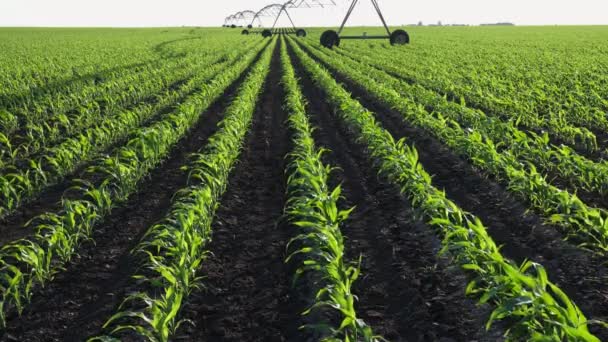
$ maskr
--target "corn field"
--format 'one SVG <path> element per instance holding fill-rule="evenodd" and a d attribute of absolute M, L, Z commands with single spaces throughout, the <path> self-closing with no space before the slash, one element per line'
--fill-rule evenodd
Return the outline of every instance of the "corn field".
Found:
<path fill-rule="evenodd" d="M 286 30 L 267 37 L 225 28 L 111 29 L 0 29 L 0 341 L 565 341 L 608 341 L 608 39 L 607 27 L 567 27 L 414 27 L 411 44 L 396 47 L 379 40 L 350 40 L 331 50 L 318 44 L 323 29 L 311 29 L 305 38 Z"/>

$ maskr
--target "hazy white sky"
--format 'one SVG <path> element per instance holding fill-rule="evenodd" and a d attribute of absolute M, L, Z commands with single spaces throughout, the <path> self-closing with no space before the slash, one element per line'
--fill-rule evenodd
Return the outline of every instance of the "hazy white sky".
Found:
<path fill-rule="evenodd" d="M 274 1 L 281 2 L 285 0 L 111 0 L 0 0 L 0 26 L 201 26 L 218 26 L 222 24 L 225 17 L 235 12 L 246 9 L 256 10 Z M 389 24 L 415 23 L 421 20 L 425 23 L 435 23 L 440 20 L 445 24 L 455 23 L 476 24 L 488 22 L 509 21 L 519 25 L 592 24 L 608 24 L 608 0 L 420 0 L 416 1 L 396 0 L 378 0 Z M 303 9 L 290 11 L 298 26 L 334 26 L 338 25 L 350 0 L 334 0 L 340 5 L 331 9 Z M 379 22 L 368 0 L 362 0 L 350 23 L 354 25 L 375 25 Z"/>

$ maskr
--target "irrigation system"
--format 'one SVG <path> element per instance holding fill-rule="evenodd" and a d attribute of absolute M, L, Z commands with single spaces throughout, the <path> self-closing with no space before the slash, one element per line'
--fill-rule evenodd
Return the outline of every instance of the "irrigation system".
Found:
<path fill-rule="evenodd" d="M 260 34 L 264 37 L 269 37 L 275 34 L 294 34 L 299 37 L 305 37 L 308 33 L 302 28 L 298 28 L 290 15 L 289 10 L 307 8 L 324 8 L 332 6 L 337 6 L 335 0 L 290 0 L 284 3 L 275 3 L 265 6 L 257 12 L 249 10 L 238 12 L 225 18 L 223 27 L 245 27 L 242 32 L 243 35 L 256 34 Z M 344 18 L 341 23 L 338 30 L 328 30 L 322 33 L 320 41 L 322 46 L 329 48 L 340 45 L 341 40 L 360 39 L 388 39 L 392 45 L 404 45 L 410 42 L 409 34 L 405 31 L 400 29 L 391 31 L 387 24 L 379 5 L 378 0 L 370 0 L 387 34 L 375 35 L 342 35 L 344 28 L 355 8 L 360 2 L 360 0 L 350 0 L 351 2 Z M 288 19 L 292 27 L 284 28 L 277 28 L 277 23 L 283 14 Z M 262 18 L 274 18 L 271 26 L 265 28 Z M 258 30 L 252 30 L 257 23 Z"/>

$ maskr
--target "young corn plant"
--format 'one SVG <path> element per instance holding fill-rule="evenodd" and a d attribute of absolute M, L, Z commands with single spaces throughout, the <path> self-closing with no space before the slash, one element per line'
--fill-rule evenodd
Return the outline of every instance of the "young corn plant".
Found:
<path fill-rule="evenodd" d="M 78 181 L 75 187 L 76 193 L 63 201 L 63 209 L 55 214 L 46 214 L 34 220 L 36 235 L 4 245 L 0 250 L 0 295 L 2 300 L 0 306 L 4 311 L 0 318 L 5 317 L 7 311 L 15 309 L 20 312 L 31 297 L 35 286 L 44 286 L 74 256 L 81 241 L 90 238 L 94 226 L 109 213 L 116 204 L 125 200 L 135 191 L 140 181 L 169 154 L 171 149 L 188 131 L 198 120 L 201 112 L 220 96 L 231 83 L 235 81 L 266 45 L 261 45 L 255 49 L 247 52 L 232 68 L 217 76 L 209 83 L 201 86 L 201 90 L 191 96 L 173 111 L 154 124 L 135 132 L 132 139 L 112 155 L 100 158 L 89 170 L 92 179 L 100 179 L 96 184 Z M 0 327 L 4 327 L 5 321 L 1 320 Z"/>
<path fill-rule="evenodd" d="M 559 77 L 543 68 L 543 72 L 530 67 L 530 57 L 534 60 L 534 56 L 524 49 L 517 51 L 518 56 L 514 59 L 511 51 L 492 52 L 491 56 L 498 57 L 499 61 L 488 61 L 488 53 L 480 60 L 478 56 L 474 58 L 462 58 L 463 50 L 453 47 L 448 51 L 441 49 L 433 49 L 433 53 L 424 56 L 425 63 L 418 63 L 412 68 L 398 68 L 394 62 L 395 58 L 405 58 L 389 50 L 353 44 L 340 50 L 340 53 L 357 60 L 366 62 L 398 75 L 412 83 L 418 84 L 460 102 L 467 102 L 504 120 L 517 122 L 517 125 L 533 131 L 548 131 L 553 137 L 591 152 L 598 149 L 597 138 L 589 129 L 596 131 L 603 131 L 608 127 L 605 115 L 606 107 L 602 103 L 592 82 L 586 82 L 583 88 L 580 83 L 571 88 L 569 84 L 578 78 L 580 72 L 557 87 L 554 83 Z M 562 76 L 574 70 L 570 64 L 573 57 L 569 55 L 567 73 L 561 72 Z M 572 99 L 573 95 L 587 98 L 582 101 Z M 603 74 L 598 70 L 587 77 Z M 537 60 L 538 65 L 544 65 L 545 60 Z M 451 63 L 439 62 L 446 57 Z M 479 50 L 473 51 L 466 47 L 468 52 L 479 53 Z M 588 63 L 589 55 L 585 55 L 585 62 Z"/>
<path fill-rule="evenodd" d="M 486 116 L 484 112 L 467 107 L 465 103 L 456 103 L 416 83 L 411 84 L 399 78 L 403 71 L 382 58 L 373 58 L 345 53 L 344 50 L 320 50 L 308 45 L 309 51 L 314 51 L 315 55 L 327 62 L 329 58 L 334 58 L 351 69 L 366 69 L 365 76 L 397 91 L 403 101 L 411 101 L 422 104 L 430 115 L 437 115 L 441 114 L 455 121 L 464 128 L 468 130 L 478 130 L 496 142 L 499 149 L 509 151 L 519 159 L 537 165 L 541 171 L 555 175 L 568 184 L 571 189 L 578 189 L 606 196 L 608 192 L 608 164 L 604 162 L 596 162 L 582 156 L 567 146 L 562 145 L 558 146 L 551 144 L 548 132 L 537 134 L 532 131 L 526 132 L 518 129 L 516 118 L 498 118 L 490 116 Z"/>
<path fill-rule="evenodd" d="M 446 198 L 444 193 L 433 186 L 430 176 L 419 162 L 416 150 L 406 144 L 404 139 L 397 141 L 375 121 L 373 114 L 365 109 L 337 84 L 328 72 L 316 63 L 299 48 L 298 44 L 290 41 L 291 47 L 306 71 L 310 74 L 315 84 L 324 90 L 329 103 L 335 108 L 336 114 L 343 124 L 358 135 L 358 140 L 366 145 L 370 159 L 388 181 L 398 187 L 442 238 L 442 253 L 448 253 L 453 259 L 472 279 L 465 292 L 477 298 L 479 302 L 493 305 L 494 309 L 487 322 L 488 330 L 495 321 L 503 321 L 508 327 L 505 336 L 512 341 L 528 340 L 543 341 L 600 341 L 587 330 L 589 322 L 577 306 L 554 284 L 550 282 L 544 268 L 539 264 L 526 262 L 519 266 L 504 258 L 478 218 L 461 210 L 457 205 Z"/>
<path fill-rule="evenodd" d="M 99 120 L 107 116 L 112 116 L 148 98 L 152 97 L 154 93 L 185 76 L 190 72 L 192 65 L 198 62 L 200 58 L 190 58 L 169 60 L 161 66 L 155 65 L 147 65 L 134 72 L 126 70 L 115 78 L 99 84 L 94 83 L 75 89 L 68 93 L 57 93 L 51 96 L 35 101 L 31 106 L 36 106 L 43 115 L 28 116 L 28 103 L 21 109 L 24 121 L 21 125 L 21 131 L 11 137 L 19 151 L 17 157 L 26 158 L 30 154 L 37 152 L 43 147 L 60 141 L 66 137 L 70 137 L 82 130 L 86 129 Z"/>
<path fill-rule="evenodd" d="M 35 159 L 31 159 L 28 167 L 19 167 L 15 165 L 6 166 L 5 170 L 16 170 L 0 177 L 0 218 L 7 216 L 42 192 L 46 188 L 60 181 L 70 174 L 74 172 L 77 168 L 114 144 L 127 138 L 130 132 L 158 115 L 165 108 L 171 104 L 184 99 L 189 94 L 198 90 L 200 85 L 212 79 L 227 67 L 231 66 L 242 52 L 236 51 L 226 55 L 214 56 L 199 62 L 204 66 L 204 70 L 189 70 L 192 76 L 175 91 L 167 90 L 159 95 L 154 104 L 144 103 L 130 110 L 126 110 L 114 115 L 107 115 L 97 124 L 72 137 L 65 140 L 61 143 L 41 150 Z"/>
<path fill-rule="evenodd" d="M 306 324 L 301 328 L 313 330 L 321 341 L 378 341 L 383 339 L 373 334 L 371 327 L 356 316 L 355 297 L 351 287 L 360 274 L 359 263 L 346 261 L 344 257 L 344 241 L 340 228 L 353 209 L 340 210 L 338 204 L 341 194 L 341 188 L 330 189 L 327 184 L 332 168 L 323 164 L 321 157 L 325 150 L 317 148 L 312 137 L 312 130 L 305 113 L 304 99 L 301 93 L 285 45 L 281 50 L 281 56 L 283 75 L 282 81 L 286 92 L 286 107 L 290 114 L 288 120 L 293 136 L 293 150 L 288 156 L 290 162 L 286 169 L 288 177 L 286 186 L 288 198 L 285 207 L 285 214 L 288 220 L 298 231 L 297 235 L 290 240 L 287 246 L 288 255 L 286 262 L 295 265 L 294 285 L 304 278 L 312 280 L 311 286 L 315 294 L 311 306 L 301 314 L 306 315 L 321 312 L 314 317 L 322 318 L 322 311 L 331 311 L 337 319 Z"/>
<path fill-rule="evenodd" d="M 369 73 L 364 73 L 357 69 L 343 65 L 340 60 L 332 59 L 328 63 L 365 89 L 379 101 L 398 111 L 408 123 L 421 128 L 441 141 L 457 153 L 466 157 L 477 167 L 504 182 L 511 192 L 528 202 L 529 206 L 545 217 L 548 222 L 561 226 L 567 236 L 582 248 L 604 255 L 608 252 L 608 211 L 588 206 L 575 195 L 551 185 L 536 169 L 533 163 L 523 164 L 517 157 L 516 153 L 508 148 L 499 151 L 499 146 L 481 130 L 463 129 L 457 121 L 444 116 L 440 112 L 429 113 L 422 105 L 406 99 L 396 90 L 376 81 L 369 77 Z M 311 48 L 305 48 L 311 53 Z"/>
<path fill-rule="evenodd" d="M 201 152 L 194 155 L 191 164 L 184 168 L 189 172 L 188 183 L 186 187 L 177 192 L 169 212 L 163 220 L 148 230 L 134 253 L 144 256 L 147 261 L 142 268 L 146 271 L 134 277 L 148 284 L 149 289 L 129 295 L 123 302 L 116 313 L 104 324 L 105 335 L 92 338 L 88 341 L 120 341 L 120 337 L 131 334 L 148 341 L 159 342 L 168 341 L 178 328 L 187 321 L 179 319 L 179 313 L 183 302 L 192 291 L 200 287 L 201 277 L 197 275 L 201 264 L 208 253 L 206 249 L 212 235 L 211 224 L 220 199 L 226 189 L 230 173 L 238 158 L 252 121 L 256 103 L 269 70 L 271 56 L 276 43 L 270 43 L 242 85 L 234 102 L 227 110 L 218 132 L 209 139 L 209 143 Z"/>

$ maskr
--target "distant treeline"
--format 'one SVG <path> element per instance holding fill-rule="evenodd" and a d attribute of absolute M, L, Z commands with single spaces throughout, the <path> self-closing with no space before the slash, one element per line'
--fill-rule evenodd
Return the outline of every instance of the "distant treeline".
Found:
<path fill-rule="evenodd" d="M 433 27 L 442 26 L 474 26 L 476 25 L 462 24 L 442 24 L 441 21 L 435 24 L 426 24 L 426 25 L 421 22 L 420 22 L 416 24 L 407 24 L 404 26 L 429 26 Z M 515 24 L 514 23 L 506 22 L 501 22 L 497 23 L 483 23 L 478 26 L 515 26 Z"/>
<path fill-rule="evenodd" d="M 504 22 L 500 23 L 490 23 L 482 24 L 479 26 L 515 26 L 515 24 L 513 23 L 507 22 Z"/>

